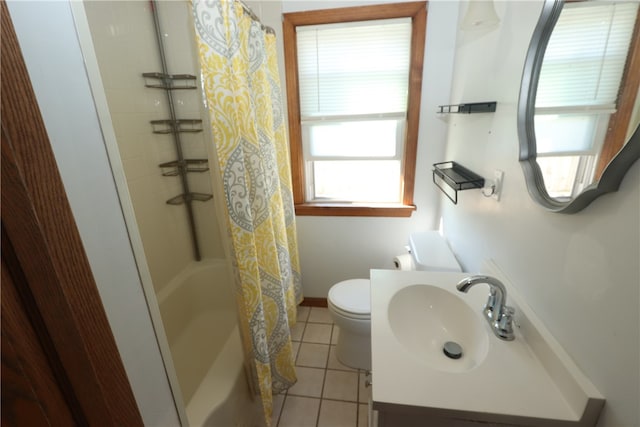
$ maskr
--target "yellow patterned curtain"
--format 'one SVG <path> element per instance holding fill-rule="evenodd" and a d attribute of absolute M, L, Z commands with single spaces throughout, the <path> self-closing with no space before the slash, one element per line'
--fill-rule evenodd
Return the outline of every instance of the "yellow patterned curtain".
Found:
<path fill-rule="evenodd" d="M 233 0 L 194 0 L 193 7 L 203 84 L 207 100 L 225 198 L 228 225 L 236 268 L 236 292 L 241 327 L 245 349 L 262 398 L 267 425 L 271 424 L 272 394 L 285 390 L 296 382 L 290 332 L 296 318 L 296 306 L 302 300 L 301 283 L 291 185 L 290 167 L 277 62 L 275 35 L 266 32 L 260 24 L 246 15 L 241 4 Z"/>

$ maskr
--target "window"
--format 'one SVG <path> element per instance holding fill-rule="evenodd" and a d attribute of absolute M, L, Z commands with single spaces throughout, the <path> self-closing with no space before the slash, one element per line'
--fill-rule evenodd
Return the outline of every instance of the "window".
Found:
<path fill-rule="evenodd" d="M 297 215 L 305 215 L 409 216 L 414 209 L 413 194 L 426 18 L 426 2 L 358 7 L 284 14 L 284 36 L 294 197 Z"/>
<path fill-rule="evenodd" d="M 631 3 L 598 3 L 581 1 L 565 4 L 547 47 L 538 85 L 536 101 L 535 128 L 538 158 L 549 194 L 553 197 L 571 197 L 599 178 L 595 165 L 602 162 L 606 165 L 611 158 L 601 155 L 608 147 L 608 130 L 612 127 L 611 120 L 620 110 L 619 99 L 625 88 L 625 68 L 634 30 L 638 5 Z M 576 173 L 567 174 L 565 168 Z"/>

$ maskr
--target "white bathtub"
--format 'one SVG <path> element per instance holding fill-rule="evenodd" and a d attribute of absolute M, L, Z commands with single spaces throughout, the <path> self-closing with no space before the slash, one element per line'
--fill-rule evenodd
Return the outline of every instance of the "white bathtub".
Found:
<path fill-rule="evenodd" d="M 243 366 L 244 357 L 239 334 L 231 279 L 224 260 L 211 259 L 192 263 L 157 294 L 161 314 L 190 426 L 234 426 L 255 424 L 254 419 L 259 410 L 247 410 L 256 406 L 249 393 Z"/>

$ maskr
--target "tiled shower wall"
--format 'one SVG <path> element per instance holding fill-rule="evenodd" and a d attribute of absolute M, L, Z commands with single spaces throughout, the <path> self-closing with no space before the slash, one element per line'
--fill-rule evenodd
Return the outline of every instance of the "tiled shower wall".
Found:
<path fill-rule="evenodd" d="M 153 134 L 149 120 L 169 119 L 169 112 L 165 90 L 146 88 L 143 72 L 162 72 L 157 45 L 150 2 L 92 1 L 84 3 L 121 158 L 145 252 L 156 292 L 160 290 L 193 260 L 193 251 L 188 226 L 185 206 L 168 206 L 165 201 L 182 193 L 179 177 L 163 177 L 158 164 L 176 159 L 172 135 Z M 188 3 L 183 1 L 162 1 L 157 3 L 169 73 L 199 75 L 194 49 L 193 32 Z M 215 215 L 214 200 L 193 203 L 198 236 L 203 258 L 220 258 L 224 256 Z M 173 94 L 178 118 L 190 118 L 204 119 L 200 90 L 174 90 Z M 210 133 L 180 134 L 185 158 L 208 158 L 206 145 L 210 139 Z M 212 194 L 210 173 L 189 173 L 188 178 L 191 191 Z"/>

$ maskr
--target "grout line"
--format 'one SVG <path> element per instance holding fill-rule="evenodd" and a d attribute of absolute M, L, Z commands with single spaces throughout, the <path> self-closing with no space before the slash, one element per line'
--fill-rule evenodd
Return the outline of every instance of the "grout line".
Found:
<path fill-rule="evenodd" d="M 304 327 L 301 334 L 300 339 L 300 343 L 304 342 L 304 335 L 306 331 L 306 328 L 308 323 L 306 320 L 304 323 Z"/>
<path fill-rule="evenodd" d="M 326 378 L 327 370 L 325 366 L 322 385 L 321 389 L 320 400 L 318 411 L 316 419 L 316 427 L 318 427 L 320 414 L 322 408 L 324 389 L 326 381 Z"/>
<path fill-rule="evenodd" d="M 333 398 L 323 398 L 323 400 L 338 402 L 348 403 L 352 404 L 357 403 L 355 404 L 359 403 L 352 400 L 348 400 Z"/>
<path fill-rule="evenodd" d="M 289 392 L 285 392 L 285 393 L 280 411 L 274 427 L 278 427 L 282 416 L 284 411 L 284 407 L 287 399 L 288 393 Z"/>
<path fill-rule="evenodd" d="M 357 389 L 356 396 L 356 427 L 359 425 L 359 417 L 360 413 L 359 409 L 360 395 L 360 369 L 358 369 L 357 372 L 357 380 L 356 385 Z"/>
<path fill-rule="evenodd" d="M 321 389 L 320 398 L 320 403 L 318 408 L 318 412 L 316 420 L 316 427 L 320 426 L 319 425 L 319 422 L 321 410 L 323 405 L 323 401 L 324 389 L 326 382 L 327 369 L 328 361 L 328 353 L 327 356 L 327 361 L 325 364 L 323 377 L 323 381 Z M 331 334 L 333 330 L 333 324 L 331 327 L 331 331 L 329 341 L 331 340 Z"/>
<path fill-rule="evenodd" d="M 332 323 L 331 327 L 331 331 L 330 335 L 329 340 L 327 355 L 326 357 L 324 366 L 325 370 L 326 371 L 328 368 L 328 363 L 331 352 L 331 338 L 333 333 L 333 329 L 334 325 Z M 326 376 L 326 372 L 325 372 L 325 376 Z"/>
<path fill-rule="evenodd" d="M 297 359 L 300 352 L 301 342 L 300 343 L 298 346 L 298 349 L 294 358 L 294 369 L 295 371 L 295 367 L 298 366 L 297 363 Z M 288 389 L 287 390 L 288 392 Z"/>
<path fill-rule="evenodd" d="M 323 403 L 323 399 L 321 397 L 319 404 L 318 411 L 316 419 L 316 427 L 320 426 L 319 425 L 319 418 Z"/>

